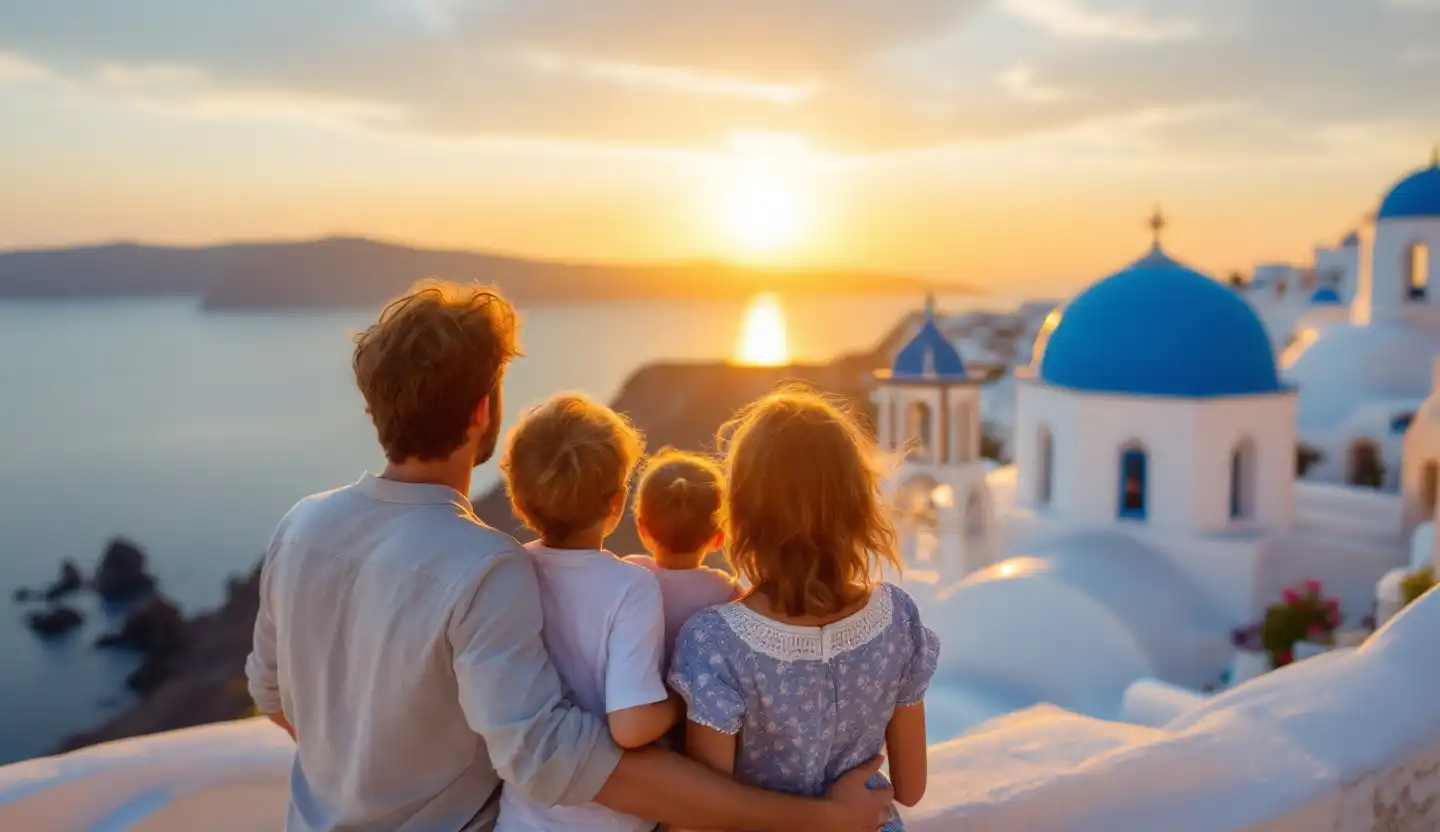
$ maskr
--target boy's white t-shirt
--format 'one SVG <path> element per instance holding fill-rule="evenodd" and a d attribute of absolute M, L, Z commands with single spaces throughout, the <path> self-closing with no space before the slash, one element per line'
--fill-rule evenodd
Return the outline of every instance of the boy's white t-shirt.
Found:
<path fill-rule="evenodd" d="M 665 700 L 669 693 L 664 683 L 665 637 L 663 606 L 658 580 L 646 569 L 599 550 L 555 550 L 532 542 L 525 547 L 536 563 L 544 618 L 543 639 L 547 650 L 575 704 L 596 716 Z M 611 810 L 597 804 L 548 807 L 533 802 L 517 789 L 503 788 L 497 832 L 523 832 L 527 830 L 587 830 L 594 832 L 639 832 L 654 829 L 655 823 Z"/>

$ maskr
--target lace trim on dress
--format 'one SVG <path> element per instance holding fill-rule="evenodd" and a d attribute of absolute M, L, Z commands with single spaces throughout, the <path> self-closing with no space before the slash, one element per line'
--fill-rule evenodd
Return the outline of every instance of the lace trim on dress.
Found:
<path fill-rule="evenodd" d="M 893 622 L 893 606 L 892 589 L 888 584 L 882 584 L 874 590 L 865 607 L 847 618 L 822 627 L 805 627 L 784 624 L 765 617 L 736 601 L 715 609 L 735 634 L 753 650 L 780 661 L 795 661 L 808 660 L 825 661 L 868 644 L 887 630 Z"/>

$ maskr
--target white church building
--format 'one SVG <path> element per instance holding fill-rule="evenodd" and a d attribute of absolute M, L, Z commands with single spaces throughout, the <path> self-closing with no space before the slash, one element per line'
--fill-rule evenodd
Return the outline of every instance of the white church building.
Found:
<path fill-rule="evenodd" d="M 1440 250 L 1440 164 L 1434 163 L 1398 182 L 1382 200 L 1373 226 L 1356 239 L 1352 257 L 1348 248 L 1327 261 L 1339 276 L 1332 293 L 1318 294 L 1321 300 L 1294 318 L 1293 342 L 1284 354 L 1284 378 L 1299 390 L 1298 421 L 1300 440 L 1321 454 L 1306 476 L 1312 479 L 1395 490 L 1402 488 L 1404 437 L 1417 410 L 1432 389 L 1431 364 L 1440 354 L 1440 258 L 1430 254 Z M 1278 321 L 1286 316 L 1259 287 L 1249 294 L 1262 314 Z"/>
<path fill-rule="evenodd" d="M 897 510 L 904 535 L 906 559 L 918 568 L 935 570 L 937 580 L 952 580 L 990 564 L 995 556 L 994 509 L 986 480 L 987 466 L 980 453 L 982 380 L 971 375 L 956 347 L 937 325 L 933 296 L 927 300 L 923 321 L 908 343 L 899 350 L 890 369 L 878 373 L 872 394 L 879 445 L 894 461 L 893 472 L 887 481 L 887 497 Z"/>
<path fill-rule="evenodd" d="M 1377 580 L 1409 559 L 1396 496 L 1296 480 L 1297 391 L 1281 378 L 1270 335 L 1250 304 L 1234 290 L 1173 260 L 1157 243 L 1154 248 L 1130 266 L 1092 285 L 1051 315 L 1035 344 L 1033 362 L 1016 375 L 1015 465 L 983 475 L 974 458 L 946 444 L 974 426 L 963 416 L 975 393 L 952 346 L 923 329 L 877 382 L 874 395 L 882 444 L 906 457 L 890 483 L 902 515 L 916 507 L 939 514 L 940 541 L 932 552 L 923 545 L 927 530 L 903 523 L 908 551 L 939 576 L 935 604 L 949 620 L 944 667 L 954 685 L 999 695 L 1015 707 L 1043 701 L 1102 718 L 1116 717 L 1127 688 L 1146 677 L 1196 690 L 1217 686 L 1234 654 L 1231 631 L 1257 621 L 1287 586 L 1319 579 L 1352 621 L 1371 613 Z M 971 509 L 994 512 L 975 519 Z"/>

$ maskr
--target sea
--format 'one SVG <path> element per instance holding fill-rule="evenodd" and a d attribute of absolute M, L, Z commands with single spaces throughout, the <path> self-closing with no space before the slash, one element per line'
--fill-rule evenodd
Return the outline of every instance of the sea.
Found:
<path fill-rule="evenodd" d="M 61 559 L 73 558 L 89 576 L 110 539 L 122 536 L 143 547 L 163 590 L 190 615 L 223 602 L 227 577 L 248 572 L 258 561 L 276 522 L 297 499 L 350 481 L 384 464 L 350 371 L 351 335 L 372 320 L 372 312 L 215 313 L 202 311 L 195 299 L 0 303 L 0 704 L 0 764 L 51 752 L 63 736 L 86 728 L 130 702 L 122 683 L 138 659 L 93 648 L 94 639 L 123 621 L 123 610 L 105 609 L 86 592 L 68 600 L 87 617 L 83 627 L 63 637 L 42 640 L 25 626 L 25 614 L 38 607 L 10 600 L 15 587 L 43 587 L 57 576 Z M 870 347 L 923 299 L 907 296 L 784 296 L 728 302 L 626 302 L 548 305 L 521 310 L 523 355 L 506 376 L 505 419 L 512 424 L 519 412 L 558 390 L 579 390 L 607 402 L 637 368 L 655 361 L 727 361 L 774 342 L 776 333 L 744 334 L 746 320 L 781 321 L 792 362 L 825 361 L 840 353 Z M 1007 300 L 979 297 L 942 297 L 941 308 L 1014 307 Z M 477 472 L 476 494 L 493 484 L 496 473 L 491 465 Z"/>

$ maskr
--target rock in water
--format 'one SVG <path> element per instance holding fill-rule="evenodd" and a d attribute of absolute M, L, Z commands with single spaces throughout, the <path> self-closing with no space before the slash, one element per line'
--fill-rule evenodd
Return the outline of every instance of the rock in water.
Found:
<path fill-rule="evenodd" d="M 47 636 L 60 635 L 66 633 L 83 624 L 83 617 L 78 611 L 62 605 L 43 611 L 30 613 L 27 617 L 27 623 L 36 633 Z"/>
<path fill-rule="evenodd" d="M 70 558 L 62 562 L 60 576 L 45 592 L 45 598 L 52 601 L 78 590 L 83 586 L 83 578 L 77 565 Z"/>
<path fill-rule="evenodd" d="M 16 602 L 25 602 L 31 600 L 33 594 L 31 590 L 27 588 L 21 587 L 15 589 L 13 593 L 13 600 Z"/>
<path fill-rule="evenodd" d="M 175 604 L 161 596 L 154 596 L 131 610 L 119 631 L 102 636 L 95 644 L 100 648 L 120 648 L 138 650 L 153 655 L 166 654 L 180 647 L 184 641 L 185 623 L 180 610 Z"/>
<path fill-rule="evenodd" d="M 94 590 L 107 601 L 119 601 L 152 591 L 155 586 L 155 579 L 145 571 L 145 553 L 129 541 L 117 538 L 111 542 L 101 560 L 94 579 Z"/>

